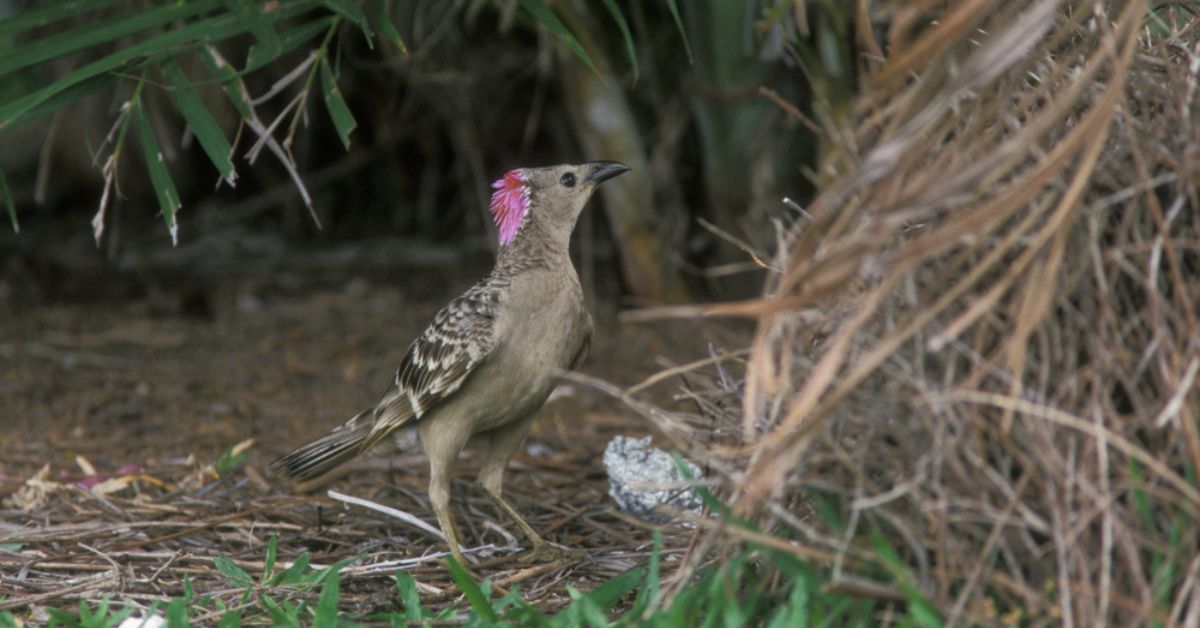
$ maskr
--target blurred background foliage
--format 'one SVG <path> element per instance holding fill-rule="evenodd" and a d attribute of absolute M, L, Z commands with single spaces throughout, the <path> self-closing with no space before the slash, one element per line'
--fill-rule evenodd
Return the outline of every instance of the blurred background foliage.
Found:
<path fill-rule="evenodd" d="M 780 226 L 798 215 L 781 202 L 785 195 L 802 203 L 812 194 L 812 168 L 825 148 L 804 120 L 839 121 L 855 85 L 851 8 L 840 3 L 791 0 L 644 2 L 617 0 L 298 0 L 294 1 L 0 0 L 0 154 L 6 210 L 22 236 L 2 235 L 5 254 L 43 255 L 49 243 L 93 238 L 111 260 L 156 229 L 156 246 L 167 241 L 154 217 L 158 213 L 182 245 L 208 232 L 234 238 L 263 233 L 304 245 L 389 235 L 429 245 L 486 250 L 494 241 L 486 210 L 490 181 L 513 167 L 601 159 L 623 160 L 638 171 L 603 188 L 604 210 L 586 214 L 578 239 L 585 277 L 607 295 L 647 303 L 757 295 L 762 277 L 742 248 L 771 249 Z"/>

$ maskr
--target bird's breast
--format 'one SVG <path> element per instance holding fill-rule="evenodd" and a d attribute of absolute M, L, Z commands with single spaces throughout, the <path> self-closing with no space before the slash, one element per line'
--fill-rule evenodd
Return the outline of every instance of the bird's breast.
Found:
<path fill-rule="evenodd" d="M 473 433 L 487 431 L 526 417 L 540 408 L 557 382 L 559 371 L 570 367 L 570 362 L 579 351 L 590 329 L 591 321 L 581 298 L 568 289 L 561 289 L 545 282 L 528 286 L 514 285 L 503 304 L 497 321 L 498 345 L 463 385 L 472 388 L 472 395 L 462 397 L 461 402 L 448 404 L 447 413 L 472 415 Z"/>

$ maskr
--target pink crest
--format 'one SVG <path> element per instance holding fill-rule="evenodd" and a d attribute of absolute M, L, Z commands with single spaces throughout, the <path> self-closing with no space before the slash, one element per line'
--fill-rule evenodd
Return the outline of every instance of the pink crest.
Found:
<path fill-rule="evenodd" d="M 525 184 L 524 176 L 520 170 L 513 170 L 506 173 L 504 177 L 492 183 L 492 188 L 496 190 L 491 197 L 490 209 L 499 232 L 499 240 L 501 245 L 505 245 L 511 242 L 519 232 L 529 208 L 529 192 Z"/>

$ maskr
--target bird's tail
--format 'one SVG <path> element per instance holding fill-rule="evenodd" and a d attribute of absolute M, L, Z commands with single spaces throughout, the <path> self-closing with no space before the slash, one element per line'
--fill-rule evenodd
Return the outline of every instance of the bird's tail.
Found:
<path fill-rule="evenodd" d="M 364 445 L 372 431 L 371 409 L 361 413 L 320 439 L 305 445 L 273 461 L 268 467 L 278 477 L 294 480 L 305 481 L 318 477 L 359 455 L 367 449 Z"/>

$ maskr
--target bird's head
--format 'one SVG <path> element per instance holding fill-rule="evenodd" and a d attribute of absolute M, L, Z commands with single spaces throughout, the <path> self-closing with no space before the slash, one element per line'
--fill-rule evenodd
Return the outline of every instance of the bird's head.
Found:
<path fill-rule="evenodd" d="M 625 164 L 609 161 L 595 161 L 576 165 L 563 165 L 538 168 L 523 168 L 510 171 L 491 185 L 495 190 L 492 196 L 490 209 L 499 233 L 501 246 L 511 243 L 531 220 L 552 231 L 569 237 L 579 215 L 595 189 L 600 183 L 630 170 Z"/>

